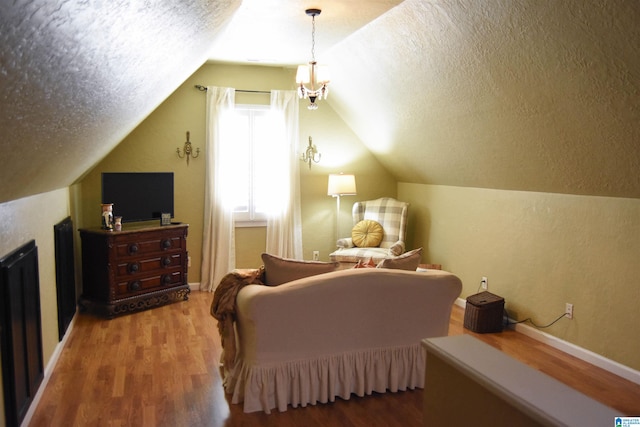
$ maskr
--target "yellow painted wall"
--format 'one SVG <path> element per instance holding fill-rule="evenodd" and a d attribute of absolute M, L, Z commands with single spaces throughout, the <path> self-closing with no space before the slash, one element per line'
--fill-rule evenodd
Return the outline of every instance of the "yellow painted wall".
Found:
<path fill-rule="evenodd" d="M 301 197 L 301 211 L 302 209 L 304 259 L 312 259 L 312 251 L 318 250 L 322 261 L 328 261 L 330 253 L 335 250 L 335 243 L 337 236 L 344 237 L 349 236 L 353 226 L 351 212 L 352 204 L 359 200 L 368 200 L 384 196 L 396 197 L 397 188 L 396 181 L 361 142 L 360 140 L 335 112 L 328 103 L 321 101 L 318 110 L 308 111 L 306 102 L 300 103 L 300 142 L 301 152 L 305 149 L 310 135 L 322 156 L 318 164 L 312 163 L 311 170 L 307 163 L 300 163 Z M 342 196 L 338 221 L 336 221 L 337 211 L 336 198 L 327 195 L 328 175 L 342 172 L 355 175 L 357 191 L 357 196 Z"/>
<path fill-rule="evenodd" d="M 294 69 L 215 64 L 205 64 L 152 113 L 104 159 L 75 185 L 72 190 L 77 204 L 80 227 L 100 226 L 100 173 L 107 171 L 173 171 L 175 175 L 175 193 L 176 221 L 189 223 L 188 250 L 193 262 L 189 272 L 189 282 L 194 283 L 200 282 L 201 253 L 204 200 L 204 157 L 192 159 L 189 165 L 177 158 L 175 151 L 186 140 L 186 131 L 190 131 L 193 146 L 205 150 L 205 110 L 206 94 L 194 88 L 196 84 L 207 86 L 225 86 L 248 90 L 294 90 Z M 350 210 L 354 201 L 396 195 L 396 181 L 380 164 L 326 102 L 321 100 L 319 110 L 309 111 L 301 100 L 300 111 L 300 153 L 306 148 L 310 135 L 322 155 L 320 163 L 312 165 L 311 169 L 300 161 L 300 169 L 304 259 L 311 259 L 313 250 L 320 250 L 321 260 L 329 260 L 328 254 L 335 248 L 336 200 L 327 195 L 328 173 L 356 173 L 358 196 L 347 196 L 343 198 L 340 218 L 341 234 L 350 233 L 351 225 Z M 236 230 L 236 255 L 238 268 L 252 268 L 261 265 L 260 254 L 264 251 L 266 235 L 264 227 L 240 229 Z M 236 93 L 236 103 L 269 103 L 269 95 Z M 113 207 L 117 216 L 117 206 Z"/>
<path fill-rule="evenodd" d="M 563 319 L 545 332 L 635 369 L 640 369 L 640 342 L 637 330 L 640 320 L 637 304 L 640 299 L 638 255 L 640 251 L 640 199 L 631 199 L 583 196 L 399 183 L 398 196 L 411 202 L 412 213 L 416 219 L 410 223 L 411 242 L 426 249 L 425 258 L 458 275 L 464 283 L 462 298 L 477 293 L 481 276 L 488 277 L 489 291 L 504 297 L 509 315 L 518 320 L 530 317 L 539 325 L 548 324 L 563 313 L 567 302 L 574 304 L 574 320 Z"/>
<path fill-rule="evenodd" d="M 43 354 L 45 369 L 58 343 L 57 297 L 56 292 L 55 259 L 54 225 L 69 216 L 69 192 L 66 188 L 0 204 L 0 217 L 2 221 L 0 228 L 0 259 L 6 255 L 31 240 L 35 240 L 38 252 L 39 283 L 40 289 Z M 0 416 L 0 425 L 4 425 L 5 421 L 2 388 L 0 388 L 0 408 L 3 412 Z"/>

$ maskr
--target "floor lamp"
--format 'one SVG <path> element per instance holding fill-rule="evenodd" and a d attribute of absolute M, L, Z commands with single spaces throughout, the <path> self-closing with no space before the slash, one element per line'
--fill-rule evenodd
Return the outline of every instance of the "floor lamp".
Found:
<path fill-rule="evenodd" d="M 337 201 L 336 230 L 336 239 L 340 239 L 339 232 L 340 200 L 341 196 L 350 195 L 356 195 L 356 189 L 355 176 L 351 174 L 344 174 L 330 174 L 328 180 L 328 195 L 336 197 Z"/>

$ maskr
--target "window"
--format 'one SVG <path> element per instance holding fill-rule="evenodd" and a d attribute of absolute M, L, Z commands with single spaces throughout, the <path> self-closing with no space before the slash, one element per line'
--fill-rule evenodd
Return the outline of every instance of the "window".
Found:
<path fill-rule="evenodd" d="M 221 153 L 226 171 L 225 182 L 228 178 L 225 194 L 226 201 L 232 205 L 236 224 L 240 226 L 252 226 L 265 225 L 269 213 L 275 209 L 280 209 L 283 195 L 282 180 L 287 172 L 286 147 L 282 147 L 286 142 L 282 132 L 282 121 L 277 119 L 266 105 L 238 105 L 227 120 L 229 133 Z"/>

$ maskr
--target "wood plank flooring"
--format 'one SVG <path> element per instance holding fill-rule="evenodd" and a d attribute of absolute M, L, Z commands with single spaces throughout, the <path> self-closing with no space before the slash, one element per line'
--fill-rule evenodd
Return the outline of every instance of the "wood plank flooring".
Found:
<path fill-rule="evenodd" d="M 231 405 L 223 390 L 217 364 L 221 350 L 215 320 L 208 314 L 212 293 L 192 292 L 190 300 L 110 320 L 104 320 L 85 314 L 77 315 L 75 324 L 33 417 L 30 426 L 257 426 L 367 426 L 422 426 L 422 390 L 381 394 L 347 400 L 338 399 L 335 403 L 291 409 L 283 413 L 274 412 L 269 415 L 261 413 L 244 414 L 240 405 Z M 463 310 L 455 306 L 450 325 L 450 335 L 468 333 L 619 411 L 621 415 L 640 415 L 640 386 L 611 374 L 514 331 L 507 331 L 496 334 L 474 334 L 462 328 Z"/>

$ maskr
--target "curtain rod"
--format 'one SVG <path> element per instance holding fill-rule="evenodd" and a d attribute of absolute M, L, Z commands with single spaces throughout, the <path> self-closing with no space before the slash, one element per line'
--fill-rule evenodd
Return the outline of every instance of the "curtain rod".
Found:
<path fill-rule="evenodd" d="M 238 89 L 234 90 L 237 92 L 248 93 L 253 93 L 268 94 L 272 93 L 270 91 L 250 90 Z M 196 88 L 200 91 L 207 91 L 207 87 L 206 87 L 202 85 L 195 85 L 195 89 Z"/>

